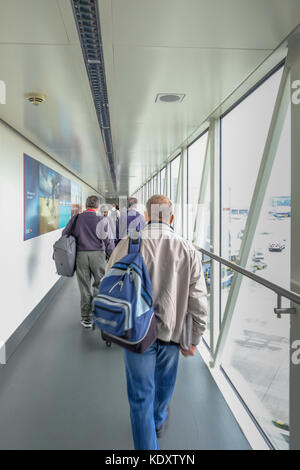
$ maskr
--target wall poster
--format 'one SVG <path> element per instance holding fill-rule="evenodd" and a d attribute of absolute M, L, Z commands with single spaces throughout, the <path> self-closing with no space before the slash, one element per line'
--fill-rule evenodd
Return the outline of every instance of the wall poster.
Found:
<path fill-rule="evenodd" d="M 77 213 L 82 211 L 82 193 L 81 186 L 65 177 L 38 161 L 24 153 L 24 241 L 55 230 L 65 227 L 71 217 Z"/>

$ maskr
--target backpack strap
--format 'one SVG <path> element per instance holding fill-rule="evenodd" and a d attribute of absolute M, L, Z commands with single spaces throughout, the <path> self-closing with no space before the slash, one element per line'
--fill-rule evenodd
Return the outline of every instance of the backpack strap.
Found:
<path fill-rule="evenodd" d="M 141 236 L 139 235 L 138 237 L 134 237 L 130 236 L 129 239 L 129 246 L 128 253 L 130 254 L 139 253 L 140 251 L 141 240 Z"/>
<path fill-rule="evenodd" d="M 68 236 L 72 236 L 70 235 L 74 236 L 74 232 L 76 224 L 78 219 L 79 213 L 75 215 L 72 223 L 70 228 Z"/>

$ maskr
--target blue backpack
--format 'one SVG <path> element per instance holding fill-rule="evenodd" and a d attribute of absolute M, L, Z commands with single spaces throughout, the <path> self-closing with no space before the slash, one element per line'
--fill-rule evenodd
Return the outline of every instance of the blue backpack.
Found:
<path fill-rule="evenodd" d="M 157 338 L 157 328 L 152 299 L 152 286 L 149 275 L 140 251 L 141 237 L 135 238 L 129 237 L 129 250 L 128 254 L 112 266 L 112 267 L 103 278 L 101 282 L 98 295 L 94 298 L 93 305 L 93 324 L 101 329 L 103 338 L 107 341 L 116 343 L 128 349 L 137 353 L 141 353 L 151 346 Z"/>

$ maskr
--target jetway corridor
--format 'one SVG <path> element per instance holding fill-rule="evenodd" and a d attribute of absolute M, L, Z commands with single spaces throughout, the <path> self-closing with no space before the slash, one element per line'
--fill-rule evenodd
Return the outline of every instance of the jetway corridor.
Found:
<path fill-rule="evenodd" d="M 0 449 L 41 450 L 116 450 L 133 449 L 126 388 L 122 349 L 114 345 L 108 349 L 98 333 L 80 327 L 79 295 L 76 278 L 65 281 L 59 291 L 11 358 L 8 365 L 0 368 Z M 182 358 L 174 397 L 171 404 L 168 429 L 160 440 L 161 449 L 224 449 L 237 449 L 246 450 L 251 448 L 199 354 L 192 358 Z"/>
<path fill-rule="evenodd" d="M 0 450 L 15 449 L 126 450 L 141 449 L 206 450 L 300 450 L 300 5 L 298 0 L 0 0 Z M 147 341 L 149 330 L 152 335 L 142 359 L 143 367 L 118 346 L 106 347 L 96 327 L 111 329 L 126 347 L 139 348 L 134 329 L 139 324 Z M 185 327 L 189 330 L 188 347 L 180 353 L 178 376 L 165 432 L 156 440 L 166 417 Z M 56 257 L 60 241 L 72 259 L 64 272 Z M 135 393 L 136 382 L 144 394 L 151 369 L 151 390 L 143 403 Z M 93 301 L 104 284 L 101 300 L 103 317 L 96 317 Z M 158 371 L 158 351 L 163 351 L 170 361 Z M 168 378 L 159 392 L 158 377 L 162 370 Z M 168 243 L 157 244 L 163 231 Z M 125 258 L 134 254 L 141 264 Z M 131 411 L 147 401 L 143 410 Z M 133 414 L 139 423 L 135 434 Z M 137 445 L 146 435 L 147 445 Z M 134 241 L 127 235 L 140 233 Z"/>

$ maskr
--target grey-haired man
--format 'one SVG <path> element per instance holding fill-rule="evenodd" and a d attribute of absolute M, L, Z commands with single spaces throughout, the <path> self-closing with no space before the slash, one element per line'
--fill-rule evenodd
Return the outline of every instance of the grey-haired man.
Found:
<path fill-rule="evenodd" d="M 146 226 L 141 232 L 141 252 L 149 273 L 152 283 L 154 309 L 157 321 L 158 335 L 158 340 L 141 355 L 125 349 L 124 354 L 126 370 L 127 387 L 134 444 L 136 450 L 158 450 L 157 438 L 160 434 L 166 420 L 169 405 L 175 385 L 178 365 L 179 351 L 185 356 L 194 355 L 206 327 L 207 315 L 207 292 L 201 262 L 197 253 L 191 244 L 175 233 L 171 226 L 174 218 L 172 203 L 168 198 L 162 195 L 154 195 L 147 201 Z M 107 271 L 124 256 L 128 253 L 129 238 L 120 241 L 113 253 L 106 268 Z M 188 313 L 191 317 L 191 342 L 186 350 L 180 347 L 182 336 Z"/>
<path fill-rule="evenodd" d="M 77 243 L 76 270 L 81 299 L 81 325 L 86 328 L 92 328 L 91 318 L 93 297 L 97 295 L 100 282 L 105 273 L 106 261 L 106 256 L 109 257 L 114 249 L 114 242 L 111 234 L 109 225 L 105 217 L 96 215 L 100 204 L 100 199 L 96 196 L 89 196 L 86 201 L 86 209 L 83 213 L 79 215 L 72 233 L 76 237 Z M 63 231 L 63 234 L 69 234 L 74 218 L 73 216 Z"/>

